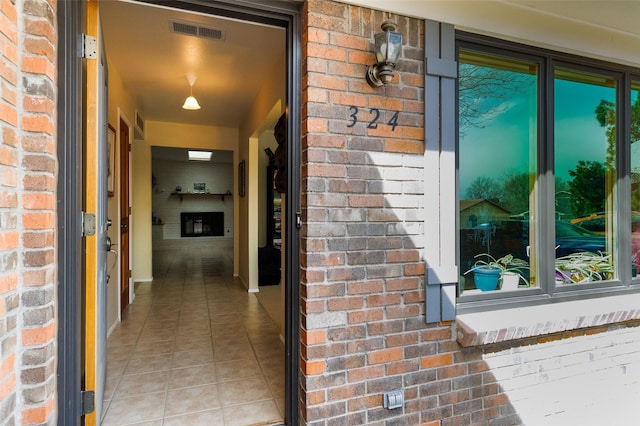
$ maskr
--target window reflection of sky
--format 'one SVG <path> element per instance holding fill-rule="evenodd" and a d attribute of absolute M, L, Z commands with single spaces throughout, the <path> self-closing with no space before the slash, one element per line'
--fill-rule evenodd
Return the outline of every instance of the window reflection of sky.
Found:
<path fill-rule="evenodd" d="M 485 176 L 498 180 L 507 173 L 514 172 L 525 172 L 530 170 L 529 147 L 530 133 L 535 131 L 535 120 L 530 120 L 530 116 L 536 117 L 536 102 L 531 100 L 529 91 L 525 89 L 523 93 L 519 93 L 507 100 L 495 103 L 494 111 L 500 111 L 490 115 L 488 120 L 483 120 L 484 127 L 467 127 L 461 130 L 459 141 L 460 147 L 460 190 L 461 198 L 465 198 L 468 186 L 479 176 Z M 531 80 L 536 81 L 533 76 Z"/>
<path fill-rule="evenodd" d="M 574 169 L 579 160 L 604 162 L 606 157 L 607 142 L 606 129 L 600 126 L 596 118 L 595 111 L 601 100 L 615 102 L 615 89 L 612 88 L 556 79 L 554 99 L 555 115 L 555 175 L 566 181 L 570 179 L 568 171 Z"/>
<path fill-rule="evenodd" d="M 520 88 L 511 99 L 499 101 L 484 100 L 485 105 L 494 105 L 493 114 L 486 114 L 490 119 L 485 122 L 483 127 L 468 127 L 461 129 L 459 141 L 460 197 L 465 199 L 467 187 L 479 176 L 486 176 L 498 181 L 505 173 L 535 171 L 536 158 L 529 150 L 536 144 L 536 105 L 535 90 Z M 557 79 L 555 83 L 554 103 L 555 113 L 555 175 L 565 181 L 570 179 L 568 171 L 574 169 L 578 160 L 605 162 L 607 144 L 606 129 L 600 126 L 596 118 L 595 110 L 602 99 L 615 102 L 615 89 L 611 88 Z"/>

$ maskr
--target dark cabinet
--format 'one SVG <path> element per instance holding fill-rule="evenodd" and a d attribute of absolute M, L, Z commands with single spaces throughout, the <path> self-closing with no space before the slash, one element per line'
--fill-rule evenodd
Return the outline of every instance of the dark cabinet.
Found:
<path fill-rule="evenodd" d="M 281 273 L 280 267 L 281 259 L 281 216 L 282 210 L 281 195 L 274 187 L 274 180 L 275 168 L 272 160 L 267 168 L 266 189 L 266 217 L 267 215 L 266 243 L 265 247 L 259 248 L 258 258 L 259 264 L 259 285 L 275 285 L 280 283 Z"/>

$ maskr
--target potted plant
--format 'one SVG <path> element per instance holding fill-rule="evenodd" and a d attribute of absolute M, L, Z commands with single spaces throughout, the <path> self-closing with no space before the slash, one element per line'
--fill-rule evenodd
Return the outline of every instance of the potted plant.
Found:
<path fill-rule="evenodd" d="M 525 272 L 529 267 L 527 262 L 523 260 L 515 258 L 509 254 L 497 259 L 488 254 L 482 253 L 475 256 L 475 258 L 480 258 L 475 262 L 474 266 L 464 273 L 466 274 L 473 271 L 476 288 L 482 291 L 489 291 L 498 289 L 498 283 L 502 283 L 501 288 L 507 290 L 512 290 L 517 289 L 521 280 L 528 285 L 528 281 L 525 277 Z M 486 257 L 486 260 L 481 259 Z"/>
<path fill-rule="evenodd" d="M 611 254 L 600 252 L 596 253 L 588 252 L 577 252 L 557 258 L 555 262 L 555 271 L 556 282 L 560 284 L 566 284 L 583 283 L 611 279 L 613 276 L 614 269 L 611 262 Z"/>
<path fill-rule="evenodd" d="M 527 278 L 529 275 L 528 271 L 529 269 L 529 264 L 524 260 L 516 258 L 511 255 L 507 255 L 497 260 L 498 265 L 503 265 L 503 271 L 501 281 L 501 290 L 517 290 L 522 282 L 527 287 L 529 287 L 529 282 Z"/>

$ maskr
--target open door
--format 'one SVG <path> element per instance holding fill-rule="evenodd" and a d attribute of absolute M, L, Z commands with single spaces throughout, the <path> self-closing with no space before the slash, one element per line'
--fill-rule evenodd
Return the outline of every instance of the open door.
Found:
<path fill-rule="evenodd" d="M 120 281 L 121 285 L 120 290 L 120 308 L 122 314 L 130 301 L 130 283 L 131 279 L 130 256 L 130 184 L 129 180 L 130 138 L 130 129 L 128 124 L 120 117 L 119 122 L 120 170 L 120 256 L 121 274 Z"/>
<path fill-rule="evenodd" d="M 83 258 L 85 295 L 84 300 L 84 381 L 85 401 L 93 399 L 94 409 L 90 412 L 90 403 L 84 405 L 85 417 L 85 425 L 96 425 L 100 423 L 106 374 L 106 297 L 107 275 L 107 252 L 110 248 L 107 232 L 108 225 L 107 210 L 107 176 L 108 160 L 107 137 L 107 119 L 106 62 L 101 40 L 97 1 L 88 1 L 87 6 L 87 16 L 86 35 L 95 38 L 96 55 L 87 55 L 84 65 L 84 101 L 85 131 L 83 139 L 83 212 L 84 254 Z"/>

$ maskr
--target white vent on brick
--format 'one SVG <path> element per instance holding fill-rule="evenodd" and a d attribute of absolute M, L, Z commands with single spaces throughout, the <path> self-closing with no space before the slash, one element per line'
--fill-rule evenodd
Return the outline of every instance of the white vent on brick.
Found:
<path fill-rule="evenodd" d="M 225 35 L 223 30 L 187 22 L 170 20 L 169 23 L 171 32 L 186 35 L 221 41 L 223 41 Z"/>

